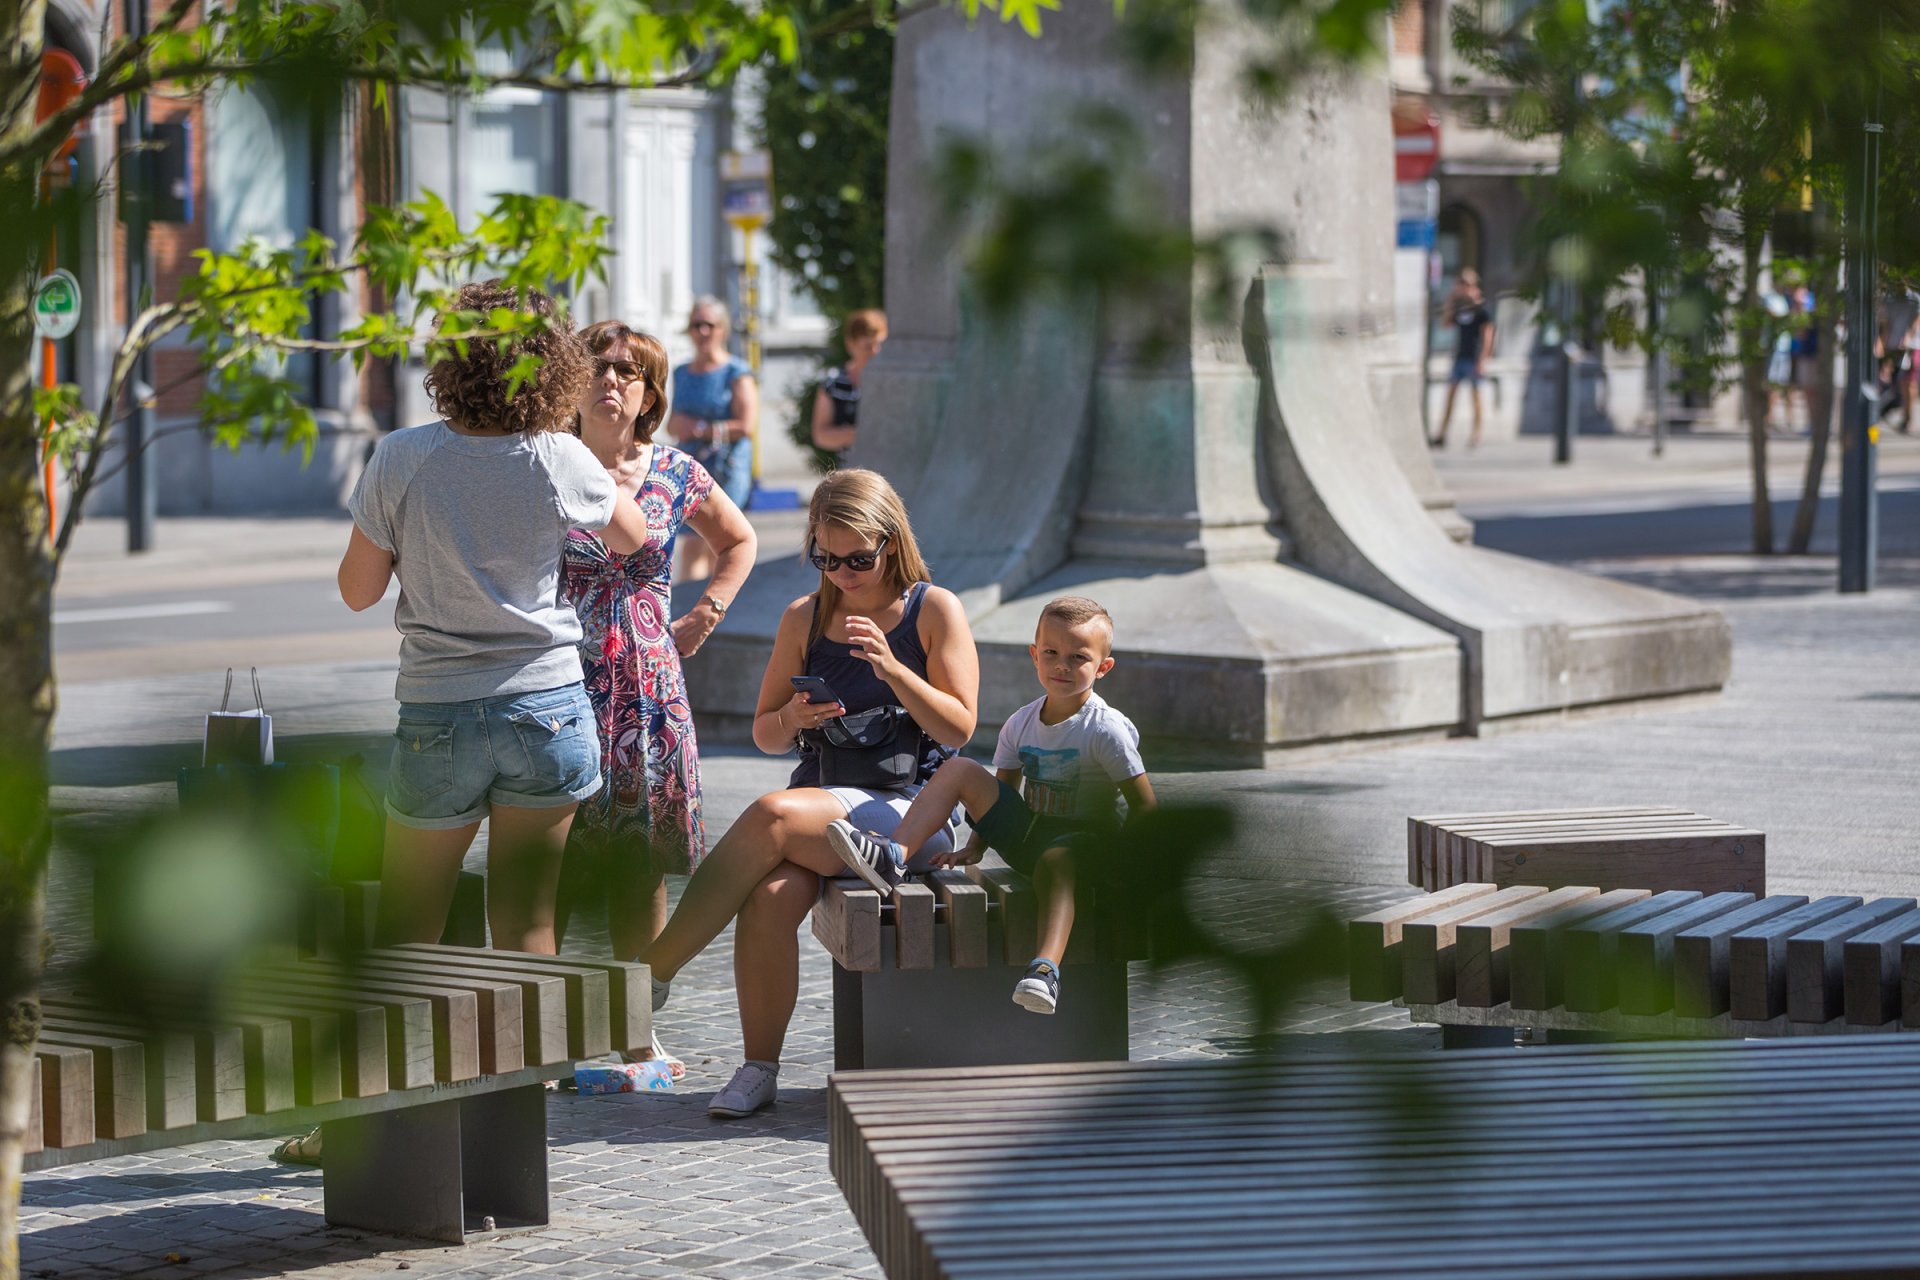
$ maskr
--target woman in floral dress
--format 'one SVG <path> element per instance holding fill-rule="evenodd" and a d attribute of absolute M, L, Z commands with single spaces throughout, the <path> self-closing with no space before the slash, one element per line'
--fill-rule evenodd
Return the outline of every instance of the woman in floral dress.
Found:
<path fill-rule="evenodd" d="M 665 873 L 690 874 L 706 851 L 697 750 L 682 664 L 717 626 L 750 570 L 757 550 L 754 531 L 737 506 L 687 454 L 652 439 L 665 414 L 666 352 L 658 340 L 612 320 L 591 326 L 580 334 L 594 359 L 595 379 L 579 414 L 579 435 L 607 469 L 624 499 L 638 501 L 647 515 L 648 541 L 631 555 L 612 554 L 597 536 L 577 531 L 569 537 L 563 561 L 563 591 L 582 623 L 581 656 L 587 691 L 598 720 L 605 787 L 578 810 L 569 849 L 569 897 L 579 896 L 582 879 L 599 877 L 607 900 L 609 930 L 616 958 L 630 959 L 651 943 L 666 920 Z M 709 545 L 717 562 L 705 596 L 685 617 L 672 619 L 669 580 L 675 544 L 684 526 Z"/>

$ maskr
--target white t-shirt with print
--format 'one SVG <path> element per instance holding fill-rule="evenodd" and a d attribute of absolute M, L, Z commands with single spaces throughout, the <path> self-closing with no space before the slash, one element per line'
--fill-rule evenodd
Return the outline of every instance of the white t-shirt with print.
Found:
<path fill-rule="evenodd" d="M 1019 709 L 1007 721 L 1000 732 L 993 760 L 995 769 L 1019 769 L 1023 776 L 1023 792 L 1029 807 L 1038 814 L 1104 825 L 1118 821 L 1118 784 L 1146 772 L 1139 750 L 1139 732 L 1130 720 L 1093 693 L 1076 714 L 1055 726 L 1041 722 L 1044 697 Z"/>

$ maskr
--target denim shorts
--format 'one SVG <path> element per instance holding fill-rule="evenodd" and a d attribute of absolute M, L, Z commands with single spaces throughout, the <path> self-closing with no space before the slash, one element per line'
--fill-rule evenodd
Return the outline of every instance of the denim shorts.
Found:
<path fill-rule="evenodd" d="M 401 703 L 385 806 L 390 816 L 402 825 L 424 829 L 451 829 L 477 822 L 492 805 L 543 809 L 574 804 L 597 793 L 601 786 L 601 751 L 594 714 L 582 683 L 557 688 L 457 703 Z"/>

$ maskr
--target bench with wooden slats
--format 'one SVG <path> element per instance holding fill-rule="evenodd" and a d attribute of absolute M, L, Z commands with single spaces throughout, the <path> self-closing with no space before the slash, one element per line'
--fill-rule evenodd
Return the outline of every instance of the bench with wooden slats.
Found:
<path fill-rule="evenodd" d="M 1787 1040 L 1545 1047 L 1533 1051 L 1374 1056 L 1348 1054 L 1194 1062 L 1099 1063 L 834 1074 L 829 1087 L 830 1170 L 889 1280 L 1223 1280 L 1346 1277 L 1560 1280 L 1564 1277 L 1920 1276 L 1920 1160 L 1920 1037 L 1867 1037 L 1826 1043 Z"/>
<path fill-rule="evenodd" d="M 1532 1027 L 1561 1032 L 1663 1037 L 1807 1035 L 1920 1028 L 1920 906 L 1911 898 L 1807 897 L 1695 891 L 1465 884 L 1405 901 L 1356 920 L 1349 926 L 1350 990 L 1355 1000 L 1401 1000 L 1416 1019 L 1454 1027 Z"/>
<path fill-rule="evenodd" d="M 489 1217 L 499 1225 L 547 1222 L 546 1110 L 542 1082 L 570 1075 L 577 1060 L 650 1045 L 650 987 L 645 966 L 435 945 L 411 945 L 327 960 L 265 959 L 234 979 L 214 1021 L 196 1015 L 187 994 L 158 992 L 137 1019 L 86 988 L 45 995 L 26 1168 L 33 1170 L 211 1140 L 286 1134 L 322 1124 L 326 1215 L 330 1223 L 456 1242 Z"/>
<path fill-rule="evenodd" d="M 1433 892 L 1464 883 L 1525 884 L 1550 887 L 1592 885 L 1603 889 L 1691 889 L 1709 893 L 1731 891 L 1765 895 L 1765 834 L 1667 805 L 1446 815 L 1408 818 L 1408 882 Z"/>
<path fill-rule="evenodd" d="M 1055 1015 L 1036 1015 L 1011 1003 L 1012 989 L 1037 951 L 1037 898 L 1030 883 L 1005 868 L 972 867 L 908 879 L 885 898 L 859 880 L 827 879 L 812 915 L 814 934 L 834 959 L 835 1067 L 841 1068 L 1123 1059 L 1127 1056 L 1127 961 L 1148 955 L 1143 919 L 1122 899 L 1085 890 L 1062 967 L 1062 993 Z"/>

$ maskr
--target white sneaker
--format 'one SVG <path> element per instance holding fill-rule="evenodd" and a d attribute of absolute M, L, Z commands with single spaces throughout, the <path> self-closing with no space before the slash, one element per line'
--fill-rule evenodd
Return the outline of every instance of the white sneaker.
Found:
<path fill-rule="evenodd" d="M 749 1116 L 774 1102 L 777 1091 L 778 1065 L 759 1061 L 749 1061 L 736 1071 L 729 1083 L 710 1100 L 709 1111 L 711 1116 L 738 1118 Z"/>
<path fill-rule="evenodd" d="M 659 1011 L 668 1001 L 670 994 L 670 980 L 662 980 L 658 978 L 650 977 L 651 995 L 651 1009 L 655 1012 Z"/>
<path fill-rule="evenodd" d="M 883 896 L 889 896 L 901 878 L 906 853 L 898 843 L 872 833 L 859 830 L 845 819 L 835 819 L 828 824 L 826 835 L 830 845 L 845 865 Z"/>

